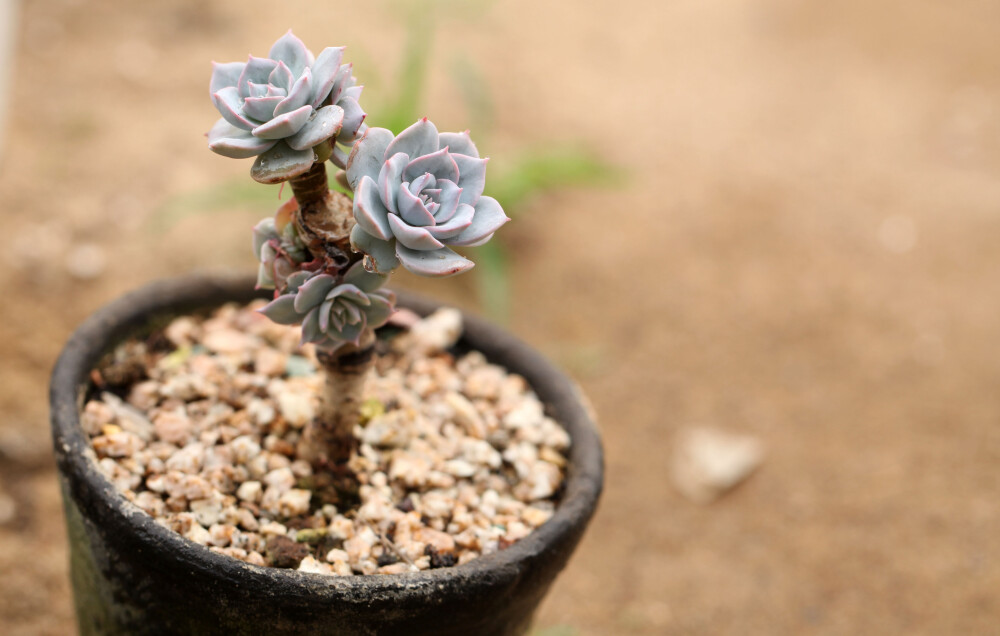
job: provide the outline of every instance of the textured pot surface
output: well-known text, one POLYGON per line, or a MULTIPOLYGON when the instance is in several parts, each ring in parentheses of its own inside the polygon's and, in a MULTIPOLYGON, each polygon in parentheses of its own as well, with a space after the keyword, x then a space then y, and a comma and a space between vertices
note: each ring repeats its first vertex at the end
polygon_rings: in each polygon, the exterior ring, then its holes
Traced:
MULTIPOLYGON (((53 372, 50 401, 53 434, 71 542, 72 574, 80 630, 84 634, 519 634, 527 629, 534 611, 577 544, 596 506, 603 482, 602 448, 595 426, 574 384, 531 348, 500 329, 468 315, 461 346, 481 351, 489 360, 524 376, 545 404, 549 414, 566 428, 572 439, 564 496, 553 517, 528 537, 503 550, 459 566, 407 574, 333 577, 255 566, 218 554, 169 531, 125 499, 99 472, 93 452, 78 420, 91 370, 104 354, 128 336, 164 323, 173 316, 271 295, 255 291, 249 278, 190 277, 151 284, 100 309, 79 328, 64 349, 53 372)), ((427 301, 400 294, 400 305, 426 315, 437 306, 427 301)))

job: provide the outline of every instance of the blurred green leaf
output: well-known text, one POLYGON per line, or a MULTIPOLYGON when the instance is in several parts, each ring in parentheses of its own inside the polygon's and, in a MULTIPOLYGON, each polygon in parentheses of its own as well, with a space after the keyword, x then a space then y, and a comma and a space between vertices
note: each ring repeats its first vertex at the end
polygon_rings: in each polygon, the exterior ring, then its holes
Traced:
POLYGON ((571 148, 542 149, 526 153, 513 162, 507 162, 507 168, 490 175, 485 193, 497 199, 511 218, 518 213, 522 205, 532 197, 551 190, 577 185, 591 187, 613 185, 619 178, 618 171, 613 165, 592 153, 571 148))

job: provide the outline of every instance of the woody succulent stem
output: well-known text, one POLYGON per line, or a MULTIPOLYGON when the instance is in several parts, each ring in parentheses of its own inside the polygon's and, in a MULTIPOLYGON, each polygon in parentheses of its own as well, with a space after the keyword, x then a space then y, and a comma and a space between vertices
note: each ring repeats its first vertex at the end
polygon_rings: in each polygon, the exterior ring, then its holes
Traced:
MULTIPOLYGON (((358 445, 352 429, 360 422, 360 409, 365 381, 374 361, 374 331, 366 328, 357 344, 347 343, 331 351, 317 345, 317 359, 325 375, 319 414, 307 428, 299 452, 315 465, 342 474, 349 471, 345 466, 358 445)), ((295 215, 295 223, 304 242, 312 255, 321 265, 322 271, 341 280, 344 271, 361 258, 350 249, 349 236, 354 223, 350 198, 329 190, 325 163, 316 162, 309 171, 289 181, 299 207, 295 215)))

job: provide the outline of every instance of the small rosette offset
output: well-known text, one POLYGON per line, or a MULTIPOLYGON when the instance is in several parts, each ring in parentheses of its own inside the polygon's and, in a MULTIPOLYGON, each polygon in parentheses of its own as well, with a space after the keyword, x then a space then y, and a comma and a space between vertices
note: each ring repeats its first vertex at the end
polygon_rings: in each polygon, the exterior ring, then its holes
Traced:
POLYGON ((449 276, 472 268, 472 262, 453 251, 450 247, 482 245, 508 220, 497 200, 483 195, 487 159, 481 158, 468 133, 439 133, 433 123, 424 118, 394 137, 386 128, 369 128, 355 145, 347 164, 347 180, 355 192, 353 212, 356 224, 351 234, 352 245, 369 256, 375 272, 388 273, 400 264, 414 273, 427 276, 449 276))
POLYGON ((297 207, 297 202, 293 198, 281 206, 275 216, 264 219, 253 228, 253 250, 260 263, 257 282, 257 289, 284 289, 288 277, 300 269, 300 265, 310 256, 292 220, 292 214, 297 207))
POLYGON ((302 324, 302 343, 311 342, 324 349, 333 350, 349 342, 357 345, 364 329, 380 327, 385 324, 394 311, 395 296, 391 291, 380 289, 387 279, 386 276, 366 272, 359 261, 348 270, 339 285, 332 275, 298 271, 287 278, 287 291, 259 311, 279 324, 302 324))
POLYGON ((246 63, 237 62, 214 65, 210 86, 212 100, 222 117, 209 132, 209 146, 215 153, 234 158, 258 157, 250 174, 261 183, 277 183, 306 172, 317 158, 314 148, 324 142, 349 144, 362 132, 365 115, 358 102, 362 88, 351 75, 352 64, 341 64, 344 47, 327 47, 316 57, 290 31, 274 44, 266 58, 250 57, 246 63))

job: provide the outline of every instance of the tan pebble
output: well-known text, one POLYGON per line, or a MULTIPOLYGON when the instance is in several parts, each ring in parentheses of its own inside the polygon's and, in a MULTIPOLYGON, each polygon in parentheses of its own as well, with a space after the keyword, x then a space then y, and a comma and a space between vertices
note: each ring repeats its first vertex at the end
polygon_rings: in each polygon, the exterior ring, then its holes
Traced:
POLYGON ((211 536, 207 530, 199 524, 195 523, 190 528, 184 535, 186 538, 202 545, 208 545, 211 540, 211 536))
POLYGON ((308 555, 299 563, 298 571, 303 572, 317 574, 324 574, 329 575, 334 573, 329 565, 316 560, 313 556, 308 555))
POLYGON ((206 526, 210 526, 218 522, 222 513, 222 505, 220 501, 213 499, 199 499, 191 501, 189 505, 191 510, 199 524, 206 526))
POLYGON ((522 511, 521 516, 522 520, 528 525, 534 527, 538 527, 545 523, 552 515, 552 511, 544 510, 535 507, 529 506, 522 511))
POLYGON ((275 489, 280 493, 282 493, 292 488, 296 482, 295 476, 290 467, 287 466, 270 471, 266 474, 262 480, 265 485, 275 489))
POLYGON ((401 574, 412 571, 416 571, 416 568, 402 561, 378 568, 378 574, 401 574))
POLYGON ((193 319, 189 317, 181 317, 174 320, 168 325, 164 331, 165 336, 177 347, 192 345, 200 336, 201 326, 193 319))
POLYGON ((263 493, 262 483, 258 481, 246 481, 239 486, 236 494, 239 499, 243 501, 248 501, 256 503, 260 501, 263 493))
POLYGON ((87 434, 93 436, 101 434, 103 425, 113 423, 114 415, 111 409, 105 404, 97 400, 91 400, 86 405, 80 419, 82 427, 87 434))
POLYGON ((276 416, 276 410, 273 404, 269 402, 258 398, 254 398, 247 404, 246 411, 254 423, 259 426, 265 426, 273 422, 276 416))
POLYGON ((354 525, 352 521, 342 516, 338 516, 331 521, 328 527, 328 532, 330 536, 336 539, 348 539, 354 536, 354 525))
POLYGON ((446 472, 456 477, 464 478, 472 476, 476 471, 476 467, 470 463, 462 459, 456 459, 445 462, 444 469, 446 472))
POLYGON ((268 347, 262 347, 256 353, 254 359, 254 368, 256 372, 267 376, 276 377, 280 376, 284 374, 287 362, 287 357, 284 353, 268 347))
POLYGON ((206 326, 206 332, 201 340, 201 344, 211 351, 217 353, 232 354, 243 353, 259 346, 259 341, 254 337, 233 329, 219 329, 208 331, 206 326))
POLYGON ((539 455, 540 459, 561 468, 565 468, 567 464, 566 458, 559 451, 547 446, 545 446, 540 448, 539 455))
POLYGON ((196 473, 201 469, 204 452, 204 447, 202 443, 195 442, 187 445, 166 460, 166 466, 168 470, 175 470, 191 474, 196 473))
POLYGON ((255 515, 250 511, 244 508, 240 508, 237 512, 237 519, 240 527, 249 532, 256 532, 259 528, 259 523, 255 515))
POLYGON ((455 392, 450 392, 445 394, 445 402, 454 410, 456 423, 465 429, 466 432, 476 438, 481 439, 486 436, 486 426, 474 405, 465 397, 459 393, 455 392))
POLYGON ((166 511, 166 507, 161 497, 156 493, 148 491, 143 491, 136 496, 134 503, 151 516, 155 517, 162 516, 166 511))
POLYGON ((304 489, 292 489, 281 495, 278 504, 278 511, 284 516, 289 517, 306 514, 309 510, 309 506, 311 498, 311 492, 304 489))
POLYGON ((409 487, 418 487, 426 484, 431 465, 427 459, 401 451, 395 451, 389 469, 389 478, 394 481, 399 481, 409 487))
POLYGON ((99 456, 120 458, 130 456, 141 450, 145 445, 139 437, 127 431, 118 431, 108 435, 102 435, 97 437, 92 440, 93 447, 99 456))
POLYGON ((127 400, 130 405, 144 412, 150 412, 159 402, 159 382, 148 380, 136 384, 130 389, 127 400))
POLYGON ((271 521, 261 525, 259 532, 262 536, 280 535, 282 536, 287 535, 287 527, 277 522, 271 521))
POLYGON ((337 561, 345 561, 345 562, 349 560, 349 556, 347 552, 341 549, 332 549, 328 551, 325 557, 328 562, 333 563, 337 561))
POLYGON ((441 553, 454 551, 455 547, 455 541, 453 537, 447 533, 431 529, 426 527, 416 529, 413 533, 413 538, 418 541, 430 546, 438 552, 441 553))
POLYGON ((178 409, 173 411, 163 412, 158 413, 153 419, 154 432, 158 438, 169 443, 184 446, 189 441, 192 430, 192 424, 189 418, 183 410, 178 409))
POLYGON ((266 562, 263 556, 259 552, 253 551, 247 554, 245 561, 253 565, 260 566, 265 566, 266 562))
POLYGON ((424 555, 414 560, 415 567, 419 570, 425 570, 430 568, 431 561, 429 556, 424 555))
POLYGON ((212 524, 208 529, 210 537, 210 544, 221 547, 227 546, 232 542, 233 536, 237 529, 233 526, 228 524, 212 524))

